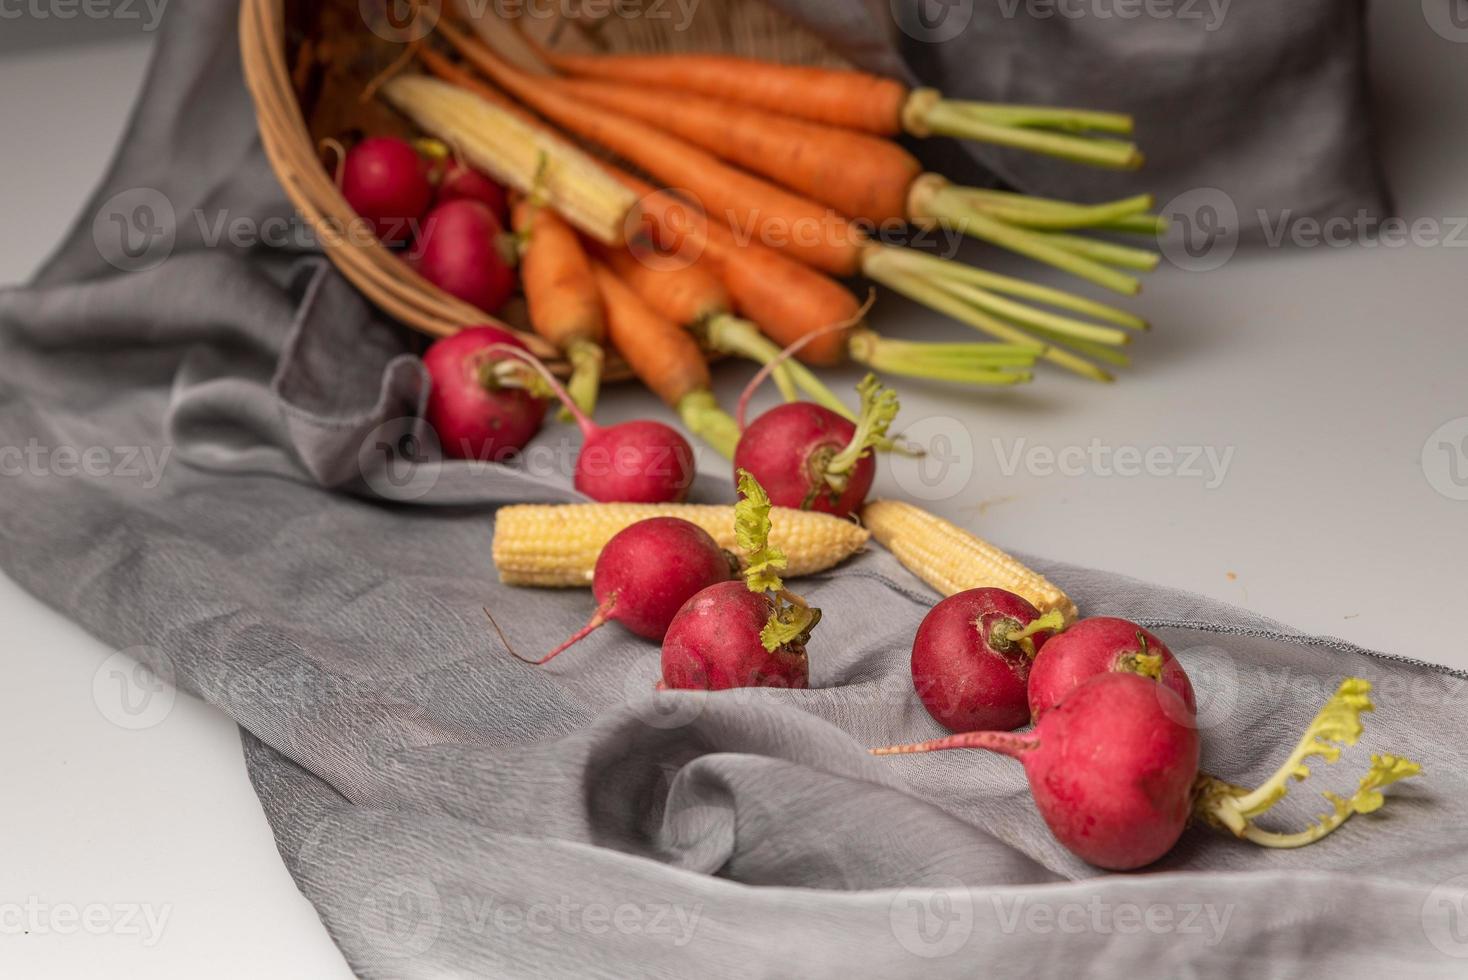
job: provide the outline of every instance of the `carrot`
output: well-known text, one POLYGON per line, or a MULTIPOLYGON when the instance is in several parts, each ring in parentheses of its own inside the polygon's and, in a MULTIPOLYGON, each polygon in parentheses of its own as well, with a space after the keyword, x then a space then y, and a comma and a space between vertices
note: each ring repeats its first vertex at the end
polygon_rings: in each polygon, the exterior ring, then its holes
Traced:
MULTIPOLYGON (((823 326, 853 321, 859 311, 859 302, 846 288, 823 274, 757 242, 740 243, 728 228, 707 219, 696 205, 670 191, 656 189, 624 172, 608 167, 611 174, 640 195, 640 216, 663 249, 677 254, 703 256, 717 269, 738 310, 756 323, 783 348, 790 345, 823 326)), ((804 362, 818 366, 835 366, 845 360, 848 330, 828 334, 806 345, 798 354, 804 362)))
MULTIPOLYGON (((979 384, 1010 384, 1029 379, 1023 368, 1048 350, 1015 330, 1003 334, 1010 344, 926 344, 886 339, 860 322, 861 308, 852 294, 837 282, 773 250, 754 243, 739 243, 728 229, 705 219, 695 206, 671 191, 659 190, 610 165, 609 174, 640 195, 640 217, 648 235, 678 254, 706 257, 719 271, 738 308, 784 348, 803 343, 796 356, 813 365, 837 365, 848 356, 874 369, 897 374, 979 384), (831 331, 824 328, 845 323, 845 329, 831 331)), ((897 280, 906 289, 910 280, 897 280)))
POLYGON ((748 358, 762 364, 776 363, 771 375, 787 401, 799 400, 802 390, 814 401, 840 414, 851 412, 823 382, 801 364, 780 358, 782 347, 765 337, 757 325, 735 315, 733 298, 710 262, 702 257, 689 262, 668 253, 635 254, 627 248, 601 249, 600 256, 615 274, 656 311, 693 331, 706 346, 721 353, 748 358))
POLYGON ((447 23, 440 23, 439 32, 473 64, 511 94, 548 119, 632 163, 664 183, 688 189, 710 213, 725 215, 733 225, 749 230, 765 241, 781 241, 782 247, 807 264, 838 276, 855 276, 861 271, 862 250, 870 241, 848 219, 823 206, 721 162, 713 154, 638 121, 589 107, 555 89, 547 80, 522 73, 494 54, 487 46, 447 23))
POLYGON ((565 74, 693 92, 719 99, 759 107, 768 111, 881 136, 892 136, 903 132, 902 113, 911 93, 907 87, 896 80, 860 72, 787 65, 731 56, 707 54, 615 55, 575 56, 540 48, 539 54, 552 67, 565 74))
POLYGON ((946 99, 933 88, 911 89, 895 80, 857 70, 794 66, 731 56, 704 54, 609 55, 575 56, 553 52, 536 45, 545 63, 566 74, 642 85, 665 90, 681 90, 756 107, 770 112, 880 136, 946 136, 984 141, 1103 167, 1135 170, 1144 160, 1134 144, 1123 140, 1090 138, 1087 133, 1131 134, 1134 121, 1125 114, 1080 109, 1011 105, 946 99))
POLYGON ((600 296, 588 259, 575 232, 551 210, 526 199, 517 203, 513 212, 513 226, 523 242, 521 249, 521 280, 533 329, 565 353, 573 368, 567 387, 578 407, 589 415, 594 409, 603 361, 605 327, 600 296))
POLYGON ((923 169, 918 160, 895 142, 861 133, 774 114, 764 110, 689 93, 597 80, 566 78, 551 82, 560 91, 583 101, 665 130, 740 167, 779 182, 846 215, 879 223, 906 219, 908 190, 923 169))
POLYGON ((689 429, 727 457, 731 457, 740 433, 733 419, 719 408, 711 391, 711 378, 702 352, 686 330, 649 308, 636 294, 601 262, 592 260, 592 272, 604 304, 608 336, 641 381, 667 404, 675 409, 689 429))
POLYGON ((733 301, 722 281, 700 261, 684 262, 673 256, 650 256, 640 259, 626 248, 598 249, 598 257, 625 283, 659 313, 679 324, 696 325, 732 310, 733 301))
POLYGON ((1101 206, 1072 205, 1062 211, 1051 208, 1048 229, 1027 227, 1012 205, 1007 211, 979 205, 985 200, 935 174, 922 175, 920 163, 897 143, 873 136, 781 116, 759 109, 693 94, 590 79, 569 78, 542 82, 576 99, 657 127, 743 168, 789 188, 844 215, 882 227, 895 222, 940 223, 1124 293, 1135 291, 1136 277, 1107 266, 1120 265, 1149 270, 1161 259, 1157 254, 1058 234, 1059 229, 1086 227, 1145 211, 1154 203, 1148 194, 1101 206))

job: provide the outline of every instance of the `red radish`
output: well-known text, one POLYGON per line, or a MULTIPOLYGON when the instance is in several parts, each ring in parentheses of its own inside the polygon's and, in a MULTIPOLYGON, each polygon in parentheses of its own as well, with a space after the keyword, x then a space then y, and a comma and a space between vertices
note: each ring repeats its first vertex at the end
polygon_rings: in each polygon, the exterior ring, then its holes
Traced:
POLYGON ((504 228, 487 206, 477 201, 462 199, 438 205, 427 216, 408 260, 419 273, 439 288, 487 313, 496 313, 514 292, 515 273, 503 250, 504 228))
POLYGON ((772 502, 778 506, 819 511, 844 517, 861 509, 876 474, 871 448, 883 439, 898 409, 896 394, 869 375, 858 386, 862 404, 856 424, 828 409, 810 402, 788 402, 765 413, 744 429, 733 458, 735 468, 749 471, 766 489, 772 502))
POLYGON ((1140 675, 1159 682, 1178 696, 1186 707, 1190 719, 1196 712, 1195 695, 1182 665, 1157 637, 1134 623, 1114 617, 1092 617, 1077 622, 1047 643, 1030 668, 1028 698, 1030 714, 1036 721, 1082 683, 1095 675, 1108 672, 1125 672, 1140 675))
POLYGON ((439 179, 435 199, 435 204, 464 199, 477 201, 487 206, 503 225, 508 213, 508 198, 504 188, 479 171, 462 162, 450 160, 446 164, 439 179))
POLYGON ((677 612, 663 640, 661 689, 722 690, 738 687, 779 687, 805 689, 810 685, 806 644, 821 614, 784 589, 777 572, 786 565, 786 555, 768 545, 771 502, 749 472, 739 473, 739 488, 744 498, 735 506, 736 536, 746 558, 745 581, 723 582, 698 592, 677 612))
POLYGON ((422 357, 432 381, 425 417, 435 430, 446 455, 456 458, 502 461, 522 449, 540 429, 547 405, 546 400, 524 386, 524 370, 503 353, 506 348, 523 349, 521 342, 507 331, 491 326, 475 326, 435 342, 422 357))
POLYGON ((541 377, 570 414, 583 434, 583 444, 575 466, 574 485, 578 491, 599 502, 665 503, 682 501, 686 497, 695 475, 693 448, 681 434, 667 425, 651 420, 634 420, 605 427, 598 425, 578 407, 570 396, 539 360, 522 350, 505 349, 505 353, 530 365, 541 377))
POLYGON ((589 623, 564 643, 539 660, 526 662, 544 664, 609 621, 618 621, 633 633, 649 639, 661 640, 678 610, 694 595, 718 583, 727 583, 738 567, 737 560, 700 527, 679 517, 655 517, 632 524, 614 535, 599 554, 593 573, 593 592, 599 606, 589 623))
POLYGON ((393 137, 372 137, 360 142, 347 153, 341 169, 340 184, 343 196, 355 212, 373 225, 374 234, 386 244, 395 245, 406 243, 412 236, 412 224, 422 218, 433 196, 433 188, 428 175, 429 166, 410 143, 393 137))
POLYGON ((923 620, 913 642, 911 665, 914 687, 932 717, 951 731, 1010 730, 1027 724, 1031 716, 1025 693, 1033 659, 1065 621, 1059 610, 1043 615, 1023 597, 998 588, 978 588, 955 594, 938 603, 923 620))
POLYGON ((1333 764, 1363 734, 1362 714, 1374 710, 1368 681, 1347 677, 1309 725, 1280 768, 1252 790, 1198 771, 1200 738, 1186 705, 1171 689, 1131 672, 1102 672, 1087 678, 1041 718, 1031 733, 967 732, 919 743, 870 750, 879 756, 964 748, 982 749, 1008 755, 1023 762, 1033 798, 1052 833, 1066 848, 1093 865, 1115 871, 1143 867, 1165 854, 1178 839, 1189 817, 1262 847, 1289 849, 1315 843, 1341 827, 1355 814, 1371 813, 1386 803, 1382 788, 1421 773, 1420 765, 1397 754, 1372 754, 1370 768, 1351 797, 1324 792, 1333 810, 1296 833, 1265 830, 1256 821, 1286 797, 1290 785, 1311 776, 1311 757, 1333 764))
POLYGON ((963 748, 983 749, 1008 755, 1022 762, 1038 809, 1057 841, 1088 863, 1108 870, 1129 870, 1149 864, 1164 855, 1178 840, 1192 812, 1194 783, 1198 775, 1200 739, 1196 728, 1185 722, 1185 707, 1175 694, 1134 673, 1104 673, 1089 679, 1043 716, 1031 733, 970 732, 921 743, 872 750, 881 755, 963 748))

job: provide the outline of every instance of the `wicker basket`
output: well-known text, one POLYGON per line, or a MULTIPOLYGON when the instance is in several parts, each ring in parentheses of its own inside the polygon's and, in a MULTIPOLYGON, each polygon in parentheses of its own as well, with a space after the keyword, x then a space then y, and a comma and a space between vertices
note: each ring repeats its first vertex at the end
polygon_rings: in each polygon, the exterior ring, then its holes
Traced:
MULTIPOLYGON (((341 119, 316 120, 317 134, 307 120, 320 105, 302 107, 302 80, 291 72, 288 42, 291 30, 310 26, 298 22, 329 17, 334 10, 342 24, 326 23, 329 34, 360 33, 351 40, 376 49, 377 71, 400 57, 403 47, 373 38, 357 12, 358 2, 309 2, 288 0, 241 0, 239 27, 243 72, 255 106, 261 141, 274 171, 292 203, 317 232, 324 251, 340 272, 385 313, 412 328, 435 337, 450 335, 468 324, 492 323, 513 331, 560 374, 567 369, 555 350, 543 340, 447 294, 417 274, 400 256, 368 235, 342 235, 339 230, 361 226, 320 157, 317 138, 343 126, 341 119)), ((690 46, 769 56, 800 63, 841 63, 818 38, 793 24, 759 0, 723 0, 718 4, 701 4, 699 17, 675 35, 658 22, 627 20, 597 26, 610 28, 588 33, 582 24, 549 21, 534 25, 546 43, 615 50, 661 50, 690 46)), ((375 113, 365 128, 407 131, 402 120, 380 105, 367 104, 338 90, 335 95, 349 113, 375 113)), ((604 377, 609 380, 629 376, 624 364, 610 351, 604 377)), ((368 73, 358 80, 357 94, 372 76, 368 73)))

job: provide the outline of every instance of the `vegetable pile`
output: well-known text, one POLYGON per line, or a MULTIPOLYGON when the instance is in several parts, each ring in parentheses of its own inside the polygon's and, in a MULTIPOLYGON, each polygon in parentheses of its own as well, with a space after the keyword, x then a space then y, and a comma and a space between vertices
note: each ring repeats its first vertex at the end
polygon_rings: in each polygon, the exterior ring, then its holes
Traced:
MULTIPOLYGON (((1351 797, 1324 792, 1333 810, 1299 832, 1268 830, 1257 822, 1286 796, 1290 782, 1310 777, 1309 759, 1334 763, 1363 734, 1362 714, 1374 710, 1367 680, 1347 677, 1314 719, 1278 771, 1251 790, 1200 771, 1201 746, 1195 692, 1181 662, 1154 633, 1115 616, 1076 619, 1075 606, 1061 591, 1005 553, 910 505, 876 500, 861 515, 890 533, 899 526, 908 545, 899 558, 927 581, 962 580, 994 583, 957 592, 932 607, 916 632, 911 651, 913 690, 934 719, 955 735, 870 750, 882 757, 971 748, 1012 756, 1024 766, 1037 808, 1058 842, 1086 862, 1108 870, 1132 870, 1151 864, 1171 850, 1191 820, 1260 846, 1291 849, 1320 841, 1355 816, 1383 807, 1385 786, 1420 773, 1420 765, 1395 754, 1376 754, 1351 797)), ((704 508, 734 524, 734 554, 720 550, 710 536, 681 520, 658 515, 629 525, 601 552, 592 583, 599 604, 591 622, 572 643, 624 610, 624 625, 662 644, 660 688, 718 691, 738 687, 807 688, 811 680, 809 645, 822 613, 785 587, 781 573, 826 568, 831 557, 794 562, 770 539, 786 518, 842 522, 828 515, 776 508, 753 475, 738 473, 739 503, 732 509, 704 508), (680 535, 698 535, 684 561, 672 561, 662 537, 676 524, 680 535), (691 567, 712 579, 701 585, 691 567)), ((525 574, 527 551, 543 554, 536 567, 554 569, 545 544, 531 550, 519 514, 534 510, 547 526, 587 505, 507 508, 497 523, 494 554, 503 579, 512 584, 585 584, 577 572, 548 570, 545 578, 525 574)))
POLYGON ((531 46, 544 75, 512 63, 447 10, 432 35, 409 45, 395 70, 369 87, 428 136, 416 141, 369 135, 337 155, 340 192, 378 237, 430 282, 493 317, 523 292, 529 328, 562 355, 565 384, 511 332, 494 325, 469 326, 426 351, 427 415, 448 455, 505 462, 536 436, 553 401, 582 434, 574 484, 593 504, 503 508, 497 517, 492 557, 507 585, 590 587, 596 603, 584 628, 532 664, 551 671, 577 667, 548 663, 610 622, 661 647, 661 690, 808 689, 822 615, 784 580, 832 568, 874 538, 944 596, 917 627, 909 655, 914 695, 950 736, 870 750, 885 756, 972 748, 1011 756, 1023 765, 1038 812, 1062 846, 1101 869, 1134 870, 1160 859, 1195 821, 1264 847, 1310 844, 1385 803, 1382 789, 1421 770, 1402 756, 1377 754, 1351 797, 1325 793, 1333 811, 1298 833, 1267 830, 1258 823, 1319 758, 1331 764, 1360 737, 1371 684, 1346 678, 1274 775, 1252 790, 1201 772, 1197 696, 1182 660, 1143 626, 1115 617, 1082 618, 1063 590, 992 545, 908 503, 867 499, 900 402, 878 374, 987 386, 1029 382, 1039 360, 1103 381, 1145 321, 1110 305, 882 241, 874 228, 935 225, 984 240, 1121 294, 1132 295, 1157 255, 1104 237, 1161 231, 1149 195, 1085 205, 950 184, 892 140, 898 135, 976 139, 1101 167, 1128 169, 1142 164, 1125 114, 966 102, 869 74, 706 55, 572 56, 531 46), (734 507, 684 505, 695 475, 693 446, 675 428, 648 418, 601 426, 592 418, 612 351, 699 438, 735 464, 734 507), (983 342, 919 343, 878 335, 845 279, 859 275, 990 335, 983 342), (715 400, 708 365, 710 355, 741 357, 760 365, 732 416, 715 400), (849 360, 870 367, 850 408, 811 371, 849 360), (785 402, 744 424, 751 393, 769 377, 785 402))
MULTIPOLYGON (((492 316, 516 316, 511 298, 523 293, 525 324, 561 355, 572 400, 585 416, 593 412, 610 350, 701 439, 731 458, 741 433, 711 394, 706 360, 714 354, 745 358, 766 366, 787 403, 804 399, 853 424, 858 418, 810 369, 853 360, 880 374, 984 386, 1027 383, 1040 360, 1100 381, 1128 360, 1122 349, 1147 325, 1140 317, 1101 302, 884 241, 887 230, 937 227, 988 241, 1120 294, 1132 295, 1158 255, 1113 239, 1159 232, 1149 194, 1087 205, 956 185, 922 167, 894 138, 902 134, 979 140, 1099 167, 1131 169, 1143 163, 1124 113, 958 101, 859 71, 801 67, 715 55, 571 56, 522 39, 515 64, 484 39, 506 37, 502 28, 445 10, 431 34, 403 46, 403 55, 362 93, 399 111, 424 137, 414 140, 370 133, 342 151, 352 132, 322 141, 339 152, 335 177, 344 198, 373 231, 431 284, 492 316), (840 279, 861 276, 990 335, 987 342, 922 343, 882 336, 864 322, 865 307, 840 279)), ((819 413, 803 409, 765 421, 765 427, 813 424, 819 413)), ((834 489, 833 507, 851 509, 863 494, 834 489)), ((837 469, 815 479, 860 484, 860 474, 837 469)), ((769 482, 776 503, 786 500, 784 485, 769 482)))

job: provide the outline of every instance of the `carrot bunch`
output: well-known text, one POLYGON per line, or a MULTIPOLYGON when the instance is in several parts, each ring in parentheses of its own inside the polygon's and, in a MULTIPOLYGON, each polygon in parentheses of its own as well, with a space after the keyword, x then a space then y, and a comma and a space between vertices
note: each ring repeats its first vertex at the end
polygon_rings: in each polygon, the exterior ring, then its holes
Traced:
POLYGON ((552 66, 574 72, 600 66, 597 74, 548 81, 556 91, 611 113, 657 127, 732 164, 786 186, 817 203, 873 226, 889 226, 896 222, 939 223, 1051 265, 1123 294, 1136 293, 1138 280, 1115 267, 1148 271, 1158 264, 1157 253, 1062 233, 1078 229, 1155 231, 1157 219, 1145 214, 1155 203, 1149 194, 1088 206, 1056 202, 1026 207, 1026 199, 995 197, 987 190, 954 186, 939 174, 923 173, 920 162, 897 143, 870 134, 781 115, 737 101, 725 101, 680 88, 668 91, 666 79, 681 87, 689 80, 675 73, 684 56, 666 56, 665 86, 655 88, 625 80, 645 74, 648 58, 631 59, 638 70, 627 72, 624 57, 570 58, 541 51, 552 66))
MULTIPOLYGON (((1030 380, 1033 361, 1041 358, 1089 378, 1111 380, 1103 364, 1126 365, 1121 349, 1147 323, 1126 311, 1066 292, 876 240, 869 229, 899 223, 950 226, 1127 294, 1139 288, 1133 272, 1153 267, 1155 254, 1076 231, 1155 233, 1160 227, 1147 194, 1093 206, 949 184, 888 138, 900 132, 966 136, 1103 166, 1136 167, 1142 158, 1131 144, 1090 134, 1129 132, 1129 120, 1116 114, 961 103, 861 72, 803 68, 710 56, 678 55, 573 57, 535 49, 556 75, 530 75, 449 19, 442 20, 437 33, 460 61, 427 44, 417 52, 422 66, 453 89, 510 109, 532 125, 558 129, 635 167, 655 184, 603 162, 602 169, 639 197, 617 232, 581 224, 605 310, 609 289, 669 327, 689 330, 708 348, 776 364, 773 376, 787 400, 802 394, 841 412, 850 412, 805 366, 776 354, 795 344, 805 365, 836 365, 849 357, 878 371, 973 384, 1009 384, 1030 380), (998 342, 928 344, 884 338, 865 325, 857 297, 837 279, 861 275, 991 335, 998 342)), ((648 385, 668 399, 667 366, 628 352, 629 331, 610 338, 648 385)), ((570 337, 589 366, 595 331, 580 328, 547 336, 570 354, 570 337)), ((724 423, 678 408, 690 426, 723 443, 724 423)), ((383 95, 423 125, 425 119, 390 81, 383 95)), ((704 385, 692 404, 717 410, 704 385)))
POLYGON ((543 60, 563 74, 659 89, 678 89, 730 103, 746 104, 776 115, 787 116, 880 137, 894 137, 905 133, 921 138, 940 136, 977 140, 1115 169, 1137 169, 1144 157, 1132 142, 1083 135, 1090 133, 1131 135, 1133 123, 1125 114, 1076 109, 1009 105, 945 99, 936 89, 913 89, 893 79, 861 72, 786 65, 733 56, 689 54, 575 56, 538 49, 543 60))

